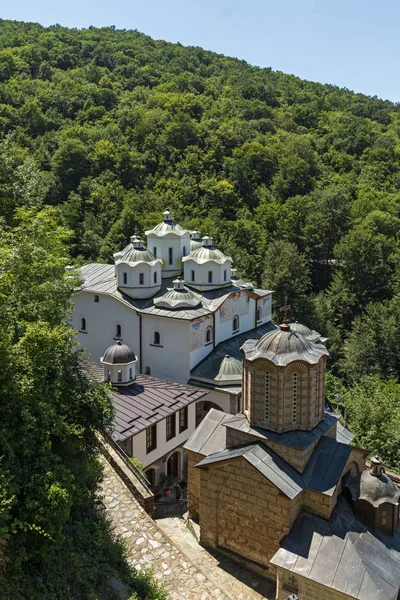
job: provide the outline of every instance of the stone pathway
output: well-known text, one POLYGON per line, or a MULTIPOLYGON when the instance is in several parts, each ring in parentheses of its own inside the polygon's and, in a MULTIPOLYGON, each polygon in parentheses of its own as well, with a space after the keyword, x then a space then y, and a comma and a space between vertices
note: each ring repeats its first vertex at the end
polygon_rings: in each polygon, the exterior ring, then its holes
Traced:
MULTIPOLYGON (((100 492, 106 508, 107 516, 114 525, 116 533, 125 540, 127 547, 128 560, 138 569, 152 567, 155 579, 163 584, 169 595, 170 600, 239 600, 238 596, 226 593, 185 555, 168 536, 146 513, 117 474, 111 467, 105 458, 101 454, 100 459, 104 466, 104 478, 100 492)), ((254 596, 248 596, 245 600, 249 600, 254 596)))
POLYGON ((190 556, 195 565, 213 581, 223 589, 225 593, 236 600, 275 600, 276 584, 256 574, 218 553, 211 554, 198 544, 197 540, 187 527, 184 519, 174 518, 165 518, 157 520, 158 527, 176 544, 185 556, 190 556))

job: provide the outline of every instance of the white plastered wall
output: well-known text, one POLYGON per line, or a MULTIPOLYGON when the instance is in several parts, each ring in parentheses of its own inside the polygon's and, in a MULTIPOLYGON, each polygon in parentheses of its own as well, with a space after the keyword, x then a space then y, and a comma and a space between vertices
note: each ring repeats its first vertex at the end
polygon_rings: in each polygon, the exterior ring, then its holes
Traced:
POLYGON ((91 355, 92 361, 99 363, 106 349, 116 341, 116 325, 120 323, 122 331, 121 337, 125 343, 131 346, 138 358, 140 350, 139 335, 139 318, 135 310, 125 305, 109 295, 98 294, 99 302, 94 301, 95 293, 81 291, 74 299, 75 307, 70 323, 77 332, 77 338, 79 342, 91 355), (86 327, 87 333, 79 332, 81 317, 86 318, 86 327))
POLYGON ((188 254, 190 250, 190 238, 189 234, 181 236, 178 236, 174 234, 168 234, 165 236, 157 236, 151 234, 147 236, 147 245, 150 251, 154 253, 154 248, 156 252, 156 258, 160 258, 163 260, 162 273, 162 277, 166 278, 179 275, 182 271, 182 258, 184 251, 188 254), (173 261, 171 266, 169 263, 169 248, 172 248, 173 256, 173 261))
POLYGON ((245 290, 234 294, 227 298, 217 311, 215 319, 215 343, 217 344, 239 333, 246 332, 255 327, 255 301, 245 290), (236 314, 239 318, 239 330, 233 334, 233 319, 236 314))
POLYGON ((175 413, 176 423, 176 436, 170 440, 166 442, 166 419, 157 423, 157 448, 147 454, 146 451, 146 431, 141 432, 132 438, 132 452, 134 457, 138 458, 145 468, 152 464, 165 455, 171 454, 177 447, 182 445, 191 436, 195 429, 195 416, 196 412, 195 407, 196 403, 194 402, 188 406, 188 428, 183 432, 179 434, 179 411, 175 413))
POLYGON ((146 373, 146 367, 150 367, 150 371, 151 376, 157 377, 181 383, 186 383, 190 376, 190 358, 189 333, 190 321, 142 314, 142 372, 146 373), (160 345, 154 345, 154 333, 157 331, 160 335, 160 345))

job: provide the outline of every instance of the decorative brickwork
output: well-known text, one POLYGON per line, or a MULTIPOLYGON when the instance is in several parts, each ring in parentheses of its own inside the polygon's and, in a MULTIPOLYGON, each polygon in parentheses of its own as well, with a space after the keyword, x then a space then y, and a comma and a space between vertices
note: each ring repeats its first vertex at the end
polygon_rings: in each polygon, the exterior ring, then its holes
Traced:
POLYGON ((311 430, 324 418, 324 398, 326 357, 322 356, 317 364, 311 365, 304 361, 296 361, 282 367, 277 366, 267 359, 259 358, 253 362, 247 361, 244 354, 244 367, 245 379, 243 388, 245 413, 248 417, 252 425, 278 432, 297 430, 311 430))

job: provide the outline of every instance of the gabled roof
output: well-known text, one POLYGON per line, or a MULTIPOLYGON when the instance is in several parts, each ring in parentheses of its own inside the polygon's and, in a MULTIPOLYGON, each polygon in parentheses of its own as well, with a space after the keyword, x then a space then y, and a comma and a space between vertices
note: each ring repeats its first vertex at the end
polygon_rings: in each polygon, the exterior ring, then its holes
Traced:
POLYGON ((258 427, 252 427, 244 414, 240 413, 233 416, 228 420, 224 422, 224 426, 250 434, 260 439, 260 441, 269 441, 296 448, 296 449, 305 450, 312 444, 322 437, 335 423, 336 417, 328 413, 324 413, 324 420, 310 431, 293 430, 289 432, 279 433, 258 427))
POLYGON ((165 380, 138 374, 134 383, 111 391, 115 413, 112 437, 117 441, 123 441, 163 419, 195 401, 204 397, 209 392, 190 386, 176 383, 165 380))
POLYGON ((302 475, 293 467, 281 458, 272 450, 265 445, 259 442, 234 447, 210 455, 201 461, 197 466, 202 467, 210 464, 232 459, 242 456, 279 489, 290 498, 295 498, 303 488, 315 491, 327 496, 332 496, 340 479, 352 449, 347 445, 341 444, 329 438, 322 438, 318 443, 302 475))
POLYGON ((359 600, 392 600, 397 597, 400 584, 400 530, 392 537, 379 532, 372 533, 365 525, 356 519, 348 503, 343 497, 339 497, 338 502, 329 521, 306 512, 301 512, 289 534, 270 562, 275 565, 300 576, 319 583, 327 587, 359 600))
POLYGON ((303 488, 301 475, 275 453, 262 444, 257 443, 253 443, 224 450, 210 455, 201 461, 197 466, 200 468, 211 464, 242 457, 253 466, 287 496, 292 499, 296 497, 301 492, 303 488))
POLYGON ((226 447, 226 430, 221 426, 231 415, 215 409, 211 409, 206 415, 200 424, 193 433, 184 446, 185 449, 207 456, 225 449, 226 447))

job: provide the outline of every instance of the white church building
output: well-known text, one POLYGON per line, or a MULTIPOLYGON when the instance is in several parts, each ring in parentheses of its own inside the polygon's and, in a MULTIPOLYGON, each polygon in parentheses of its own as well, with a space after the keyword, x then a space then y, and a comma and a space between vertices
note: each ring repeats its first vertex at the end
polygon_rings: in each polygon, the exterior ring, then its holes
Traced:
POLYGON ((240 279, 232 265, 232 259, 214 246, 212 238, 207 235, 201 239, 199 232, 189 232, 174 221, 172 213, 168 210, 163 213, 163 222, 146 232, 147 244, 134 234, 126 248, 114 254, 114 264, 88 264, 80 269, 82 281, 74 299, 75 305, 71 321, 80 343, 90 354, 93 362, 99 363, 108 348, 121 341, 132 349, 137 380, 146 375, 170 383, 193 386, 204 390, 204 399, 190 405, 190 425, 174 443, 183 444, 208 410, 212 407, 234 414, 240 410, 242 375, 241 346, 249 338, 259 338, 275 326, 271 322, 271 291, 258 289, 240 279))

